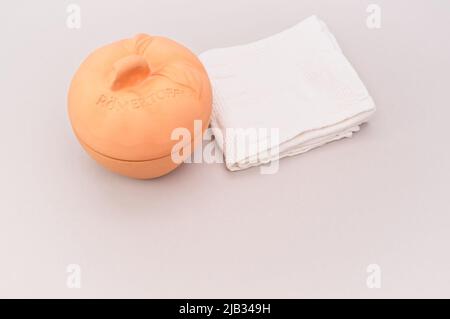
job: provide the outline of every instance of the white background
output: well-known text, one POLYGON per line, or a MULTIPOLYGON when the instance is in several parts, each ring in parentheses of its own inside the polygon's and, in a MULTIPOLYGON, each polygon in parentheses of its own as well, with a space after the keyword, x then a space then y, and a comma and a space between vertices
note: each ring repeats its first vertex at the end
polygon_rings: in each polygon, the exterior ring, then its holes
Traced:
POLYGON ((449 146, 450 2, 442 0, 426 1, 375 1, 382 9, 382 29, 371 30, 366 27, 368 1, 295 1, 289 0, 255 1, 156 1, 75 1, 81 8, 81 29, 69 29, 66 25, 68 1, 10 1, 0 4, 0 85, 1 99, 0 132, 2 140, 0 150, 0 297, 187 297, 194 298, 235 297, 271 298, 280 297, 450 297, 449 216, 450 153, 449 146), (112 174, 99 166, 84 153, 72 133, 67 114, 66 97, 71 78, 82 59, 98 46, 142 32, 171 37, 199 53, 209 48, 230 46, 256 40, 282 30, 315 13, 325 21, 368 88, 379 109, 368 124, 351 139, 336 142, 303 155, 282 160, 277 175, 261 175, 258 168, 230 174, 222 164, 184 165, 168 176, 151 181, 136 181, 112 174), (382 285, 380 289, 368 289, 366 267, 374 262, 382 268, 382 285), (69 289, 66 284, 68 264, 80 264, 82 289, 69 289))

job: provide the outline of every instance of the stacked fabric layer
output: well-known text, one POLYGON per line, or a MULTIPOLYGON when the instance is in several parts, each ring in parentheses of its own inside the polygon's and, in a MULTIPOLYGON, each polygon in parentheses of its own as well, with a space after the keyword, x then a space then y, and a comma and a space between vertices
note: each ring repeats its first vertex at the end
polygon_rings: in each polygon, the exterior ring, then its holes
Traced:
POLYGON ((265 39, 249 44, 206 51, 199 56, 208 72, 213 88, 213 112, 211 126, 216 132, 216 139, 225 156, 227 169, 239 170, 269 162, 287 156, 300 154, 335 140, 351 136, 375 112, 375 105, 366 88, 349 62, 343 54, 335 38, 321 20, 313 16, 291 28, 265 39))

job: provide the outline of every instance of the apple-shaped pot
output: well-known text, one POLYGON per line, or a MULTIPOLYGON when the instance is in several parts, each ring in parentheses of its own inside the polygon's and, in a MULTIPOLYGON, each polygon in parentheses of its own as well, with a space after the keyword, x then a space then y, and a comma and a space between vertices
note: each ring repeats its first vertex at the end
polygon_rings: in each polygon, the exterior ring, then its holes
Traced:
POLYGON ((141 34, 132 38, 119 41, 97 49, 86 58, 73 77, 68 94, 68 111, 73 130, 80 143, 90 156, 103 166, 117 173, 134 178, 143 179, 159 177, 172 171, 179 165, 179 161, 174 161, 173 150, 178 141, 172 138, 173 129, 186 128, 191 134, 192 138, 187 144, 183 156, 188 156, 201 141, 194 131, 194 121, 201 121, 202 132, 208 127, 211 111, 212 97, 210 81, 202 64, 192 52, 175 41, 163 37, 141 34))

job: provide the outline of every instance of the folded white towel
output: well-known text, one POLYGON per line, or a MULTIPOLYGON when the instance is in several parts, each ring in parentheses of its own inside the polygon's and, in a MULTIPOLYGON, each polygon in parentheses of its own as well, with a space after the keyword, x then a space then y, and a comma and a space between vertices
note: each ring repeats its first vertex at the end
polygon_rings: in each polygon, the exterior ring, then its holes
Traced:
POLYGON ((240 170, 284 157, 303 153, 326 143, 346 137, 351 137, 375 110, 374 102, 355 71, 342 52, 335 39, 323 22, 314 15, 291 28, 262 40, 249 44, 206 51, 199 55, 209 74, 213 89, 213 110, 211 126, 214 130, 218 130, 223 138, 216 139, 225 156, 227 168, 231 170, 240 170))

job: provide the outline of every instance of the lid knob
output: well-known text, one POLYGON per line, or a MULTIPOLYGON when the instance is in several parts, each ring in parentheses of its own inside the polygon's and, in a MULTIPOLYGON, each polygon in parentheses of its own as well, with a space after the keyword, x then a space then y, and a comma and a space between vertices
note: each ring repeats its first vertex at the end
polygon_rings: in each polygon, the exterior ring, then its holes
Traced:
POLYGON ((112 79, 110 89, 114 91, 129 87, 136 85, 141 82, 150 75, 150 69, 148 64, 144 57, 137 55, 129 55, 117 61, 113 64, 112 79))

